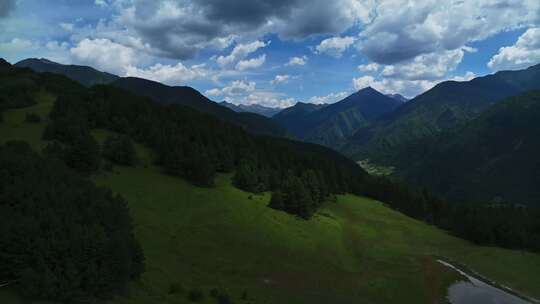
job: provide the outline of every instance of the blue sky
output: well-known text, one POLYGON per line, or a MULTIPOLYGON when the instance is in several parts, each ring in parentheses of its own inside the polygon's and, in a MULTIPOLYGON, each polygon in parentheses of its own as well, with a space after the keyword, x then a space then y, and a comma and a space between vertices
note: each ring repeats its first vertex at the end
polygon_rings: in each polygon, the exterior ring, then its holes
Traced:
POLYGON ((371 86, 384 93, 399 93, 412 98, 442 81, 451 79, 460 81, 506 69, 520 69, 540 62, 540 0, 425 0, 421 1, 391 0, 145 0, 1 0, 0 5, 0 56, 13 63, 29 57, 42 57, 63 63, 87 65, 122 76, 134 76, 152 79, 172 85, 191 85, 216 101, 226 100, 238 103, 286 107, 299 101, 317 103, 334 102, 366 86, 371 86))

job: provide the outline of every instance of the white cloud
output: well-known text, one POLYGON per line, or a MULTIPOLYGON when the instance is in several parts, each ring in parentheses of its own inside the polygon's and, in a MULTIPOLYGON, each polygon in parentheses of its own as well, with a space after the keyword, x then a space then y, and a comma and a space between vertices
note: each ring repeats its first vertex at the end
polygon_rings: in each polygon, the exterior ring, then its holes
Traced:
POLYGON ((464 81, 469 81, 475 78, 476 76, 476 74, 470 71, 467 71, 465 75, 461 76, 455 76, 451 78, 451 80, 463 82, 464 81))
POLYGON ((316 48, 316 53, 321 54, 326 54, 335 58, 340 58, 345 50, 347 50, 356 40, 356 38, 349 36, 344 37, 335 37, 326 39, 321 42, 316 48))
POLYGON ((18 38, 15 38, 5 42, 0 42, 0 55, 11 62, 16 62, 22 59, 36 57, 45 58, 62 63, 68 63, 69 61, 68 43, 64 42, 60 43, 57 41, 52 40, 44 44, 36 41, 18 38))
POLYGON ((205 94, 211 96, 227 96, 227 97, 244 95, 251 92, 255 91, 256 87, 256 82, 250 82, 239 80, 237 80, 230 83, 231 84, 220 89, 216 88, 206 91, 205 94))
POLYGON ((507 70, 522 69, 540 62, 540 28, 536 27, 537 28, 530 28, 520 36, 514 45, 500 48, 498 53, 489 60, 488 67, 491 69, 496 71, 501 70, 507 70))
POLYGON ((284 108, 289 107, 295 104, 296 100, 293 98, 284 96, 284 94, 272 92, 264 91, 256 91, 242 98, 237 99, 235 102, 248 105, 255 104, 271 107, 284 108))
POLYGON ((430 80, 442 78, 450 72, 453 71, 462 60, 464 55, 464 50, 460 49, 455 49, 457 50, 444 51, 438 53, 422 54, 412 59, 392 65, 385 65, 382 72, 383 77, 388 77, 412 80, 430 80))
POLYGON ((375 63, 391 64, 410 59, 422 54, 437 53, 461 48, 470 42, 482 40, 503 31, 537 24, 540 20, 540 1, 534 0, 510 0, 506 1, 492 0, 459 1, 449 0, 432 0, 418 1, 396 0, 382 0, 372 8, 376 13, 360 34, 358 46, 359 50, 375 63))
POLYGON ((343 99, 347 97, 350 93, 345 91, 337 93, 331 93, 325 96, 315 96, 311 97, 308 101, 309 103, 318 104, 329 104, 334 103, 343 99))
POLYGON ((432 88, 437 84, 446 80, 463 81, 469 81, 477 76, 472 72, 468 71, 465 75, 459 76, 447 77, 431 80, 411 80, 407 79, 376 77, 369 75, 359 77, 353 79, 353 88, 356 90, 360 90, 367 87, 371 87, 385 94, 401 94, 408 98, 412 98, 432 88))
MULTIPOLYGON (((360 1, 356 0, 336 0, 332 1, 320 0, 285 0, 261 1, 239 0, 230 1, 216 0, 193 1, 179 0, 117 0, 119 19, 124 28, 142 38, 145 44, 150 44, 168 57, 178 59, 190 59, 199 51, 216 45, 217 40, 235 35, 247 39, 255 39, 271 34, 277 34, 283 40, 291 39, 300 40, 315 35, 335 35, 340 34, 359 22, 369 22, 375 12, 371 9, 375 0, 360 1)), ((114 5, 109 2, 109 8, 114 5)))
POLYGON ((276 75, 274 79, 271 82, 271 84, 275 85, 279 84, 283 84, 288 82, 292 77, 289 75, 276 75))
POLYGON ((0 52, 5 53, 9 53, 22 51, 38 47, 36 44, 29 40, 23 39, 15 38, 9 41, 0 43, 0 52))
POLYGON ((286 65, 289 66, 296 66, 294 65, 302 66, 307 64, 308 57, 307 56, 304 56, 300 57, 291 57, 286 65))
POLYGON ((371 72, 377 72, 379 69, 380 65, 376 63, 368 63, 370 64, 359 65, 358 68, 359 71, 364 72, 370 73, 371 72))
POLYGON ((266 43, 262 41, 255 41, 245 44, 240 44, 236 45, 228 56, 220 56, 216 58, 216 62, 223 67, 230 65, 232 65, 245 58, 252 53, 256 51, 261 48, 263 48, 270 44, 270 41, 266 43))
POLYGON ((95 6, 96 5, 100 7, 104 8, 108 7, 108 4, 106 0, 95 0, 94 4, 95 2, 95 6))
POLYGON ((127 71, 128 67, 138 66, 141 63, 147 60, 146 56, 137 52, 131 48, 114 42, 108 39, 90 39, 86 38, 81 41, 74 47, 69 50, 76 62, 83 64, 87 64, 99 69, 109 72, 124 75, 127 71))
POLYGON ((59 23, 60 27, 66 31, 71 32, 73 31, 75 26, 74 25, 73 23, 59 23))
POLYGON ((380 92, 386 94, 394 94, 398 93, 403 95, 408 98, 413 97, 425 91, 430 89, 438 83, 437 81, 419 80, 406 80, 386 78, 378 79, 372 76, 364 76, 353 79, 353 86, 355 90, 360 90, 367 87, 371 87, 380 92))
POLYGON ((257 90, 255 82, 252 82, 237 80, 230 83, 229 85, 222 88, 216 88, 205 91, 205 95, 216 97, 220 97, 229 102, 236 104, 243 104, 247 105, 256 104, 272 107, 281 107, 279 108, 288 107, 294 105, 295 101, 293 98, 288 97, 281 93, 262 90, 257 90))
POLYGON ((266 54, 262 54, 262 55, 256 58, 255 58, 244 60, 239 61, 236 66, 236 69, 240 71, 244 71, 244 70, 257 68, 261 66, 265 63, 266 59, 266 54))
POLYGON ((184 84, 187 82, 195 80, 206 79, 210 77, 213 73, 213 72, 207 69, 205 65, 195 65, 191 67, 187 67, 180 62, 175 65, 168 65, 156 64, 146 69, 141 69, 134 66, 127 66, 125 76, 143 78, 160 82, 171 85, 177 85, 184 84))

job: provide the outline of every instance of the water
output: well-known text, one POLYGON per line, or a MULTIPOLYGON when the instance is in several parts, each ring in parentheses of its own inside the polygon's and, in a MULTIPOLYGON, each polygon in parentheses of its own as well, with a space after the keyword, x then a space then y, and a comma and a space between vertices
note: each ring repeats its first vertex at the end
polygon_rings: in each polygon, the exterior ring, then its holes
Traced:
POLYGON ((444 261, 438 260, 438 262, 453 269, 466 277, 470 281, 464 281, 458 282, 450 286, 448 290, 448 299, 451 304, 531 304, 531 303, 504 290, 491 285, 474 277, 473 277, 454 266, 444 261))

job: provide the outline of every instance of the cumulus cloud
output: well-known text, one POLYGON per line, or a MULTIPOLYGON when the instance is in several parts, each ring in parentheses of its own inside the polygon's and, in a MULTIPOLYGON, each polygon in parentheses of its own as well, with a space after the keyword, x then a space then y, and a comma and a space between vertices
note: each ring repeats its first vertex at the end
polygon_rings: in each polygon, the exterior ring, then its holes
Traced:
POLYGON ((307 64, 307 60, 308 60, 307 56, 304 56, 300 57, 291 57, 286 65, 289 66, 293 66, 297 65, 298 66, 302 66, 307 64))
POLYGON ((361 33, 358 45, 359 50, 375 63, 392 64, 413 58, 419 55, 458 49, 472 41, 478 41, 505 30, 513 29, 539 22, 540 1, 530 0, 497 1, 489 0, 467 1, 441 0, 411 1, 405 0, 385 0, 376 5, 374 9, 377 14, 361 33))
POLYGON ((347 97, 350 93, 345 91, 337 93, 331 93, 325 96, 315 96, 311 97, 308 101, 309 103, 318 104, 329 104, 334 103, 343 99, 347 97))
POLYGON ((15 9, 16 5, 16 0, 4 0, 0 1, 0 18, 2 18, 6 17, 15 9))
POLYGON ((522 34, 514 45, 500 48, 497 54, 491 58, 488 63, 488 67, 493 70, 507 70, 522 69, 540 62, 540 28, 536 27, 537 28, 530 28, 522 34))
POLYGON ((74 47, 70 49, 70 52, 76 62, 89 65, 108 72, 124 75, 129 67, 136 66, 145 60, 144 55, 139 54, 133 49, 114 42, 108 39, 92 39, 86 38, 81 41, 74 47))
POLYGON ((216 62, 223 67, 233 64, 245 58, 252 53, 257 51, 258 49, 266 47, 271 42, 256 41, 252 41, 254 42, 243 44, 239 44, 235 46, 229 55, 225 56, 220 56, 216 58, 216 62))
POLYGON ((271 84, 275 85, 279 84, 283 84, 288 82, 292 77, 289 75, 276 75, 274 79, 271 82, 271 84))
POLYGON ((376 77, 378 76, 367 75, 361 76, 353 79, 352 83, 355 90, 360 90, 367 87, 371 87, 385 94, 400 94, 408 98, 412 98, 432 88, 437 84, 446 80, 463 81, 469 81, 476 77, 474 73, 468 70, 464 75, 460 75, 448 77, 445 76, 437 79, 425 80, 426 79, 417 80, 394 78, 376 77))
POLYGON ((105 8, 109 6, 108 2, 105 0, 96 0, 94 1, 95 5, 96 5, 100 7, 105 8))
POLYGON ((264 54, 260 56, 259 57, 250 59, 244 60, 239 61, 236 66, 236 69, 240 71, 244 71, 244 70, 257 68, 261 66, 265 63, 266 59, 266 54, 264 54))
POLYGON ((359 90, 370 87, 385 94, 394 94, 398 93, 403 95, 408 98, 413 97, 425 91, 430 89, 438 83, 438 81, 420 80, 406 80, 386 78, 379 79, 369 75, 356 78, 353 79, 353 86, 355 90, 359 90))
POLYGON ((257 104, 270 107, 280 108, 284 108, 289 107, 295 104, 296 100, 291 97, 287 97, 283 94, 274 92, 264 91, 256 91, 242 98, 239 98, 235 100, 236 103, 249 105, 253 104, 257 104))
POLYGON ((360 65, 358 66, 358 70, 361 72, 369 73, 373 72, 377 72, 379 69, 380 65, 376 63, 370 63, 368 64, 360 65))
POLYGON ((260 90, 256 88, 256 82, 237 80, 224 87, 211 89, 205 92, 206 95, 216 97, 220 97, 231 103, 238 104, 243 104, 247 105, 256 104, 272 107, 277 107, 282 108, 291 106, 295 103, 295 99, 285 96, 284 94, 270 91, 260 90))
POLYGON ((463 82, 464 81, 469 81, 475 78, 476 76, 476 74, 470 71, 467 71, 465 75, 461 76, 455 76, 451 78, 451 80, 463 82))
POLYGON ((156 64, 146 69, 138 68, 134 66, 128 66, 126 70, 125 76, 143 78, 160 82, 171 85, 175 85, 184 84, 190 81, 209 78, 213 73, 213 71, 207 69, 205 64, 188 67, 179 62, 175 65, 168 65, 156 64))
POLYGON ((231 84, 222 88, 216 88, 206 91, 205 94, 211 96, 227 96, 227 97, 243 95, 252 92, 256 89, 256 82, 250 82, 239 80, 237 80, 230 83, 231 84))
POLYGON ((356 38, 349 36, 344 37, 335 37, 326 39, 321 42, 315 49, 317 54, 326 54, 335 58, 340 58, 345 50, 347 50, 356 40, 356 38))
POLYGON ((436 53, 424 54, 417 56, 410 60, 392 65, 385 65, 381 74, 385 77, 398 78, 412 80, 427 80, 440 79, 455 69, 462 60, 464 55, 464 50, 460 49, 437 52, 436 53))
POLYGON ((136 32, 144 41, 170 58, 185 59, 192 58, 200 49, 220 46, 219 41, 238 35, 245 37, 260 37, 270 33, 277 33, 282 39, 302 39, 312 35, 325 34, 338 34, 349 28, 359 20, 368 20, 368 11, 365 5, 356 0, 338 0, 329 2, 325 0, 280 0, 268 1, 234 0, 227 1, 217 0, 184 1, 164 0, 145 0, 127 1, 117 0, 120 4, 119 21, 130 31, 136 32))

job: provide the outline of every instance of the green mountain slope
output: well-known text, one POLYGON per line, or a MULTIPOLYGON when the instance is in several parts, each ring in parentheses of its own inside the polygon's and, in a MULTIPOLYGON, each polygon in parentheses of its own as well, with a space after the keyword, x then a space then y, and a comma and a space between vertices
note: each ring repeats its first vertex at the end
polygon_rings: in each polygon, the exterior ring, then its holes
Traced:
POLYGON ((438 85, 401 106, 395 111, 379 118, 373 124, 360 129, 350 138, 349 142, 341 151, 357 160, 369 158, 377 161, 391 164, 393 159, 401 149, 397 146, 413 143, 426 137, 434 136, 443 130, 449 129, 474 118, 494 104, 507 97, 515 95, 527 90, 540 89, 540 64, 521 71, 506 71, 464 82, 447 81, 438 85))
MULTIPOLYGON (((431 303, 444 301, 447 286, 460 276, 435 262, 435 256, 443 256, 461 263, 489 278, 531 296, 540 297, 540 256, 534 254, 472 245, 431 226, 407 217, 375 201, 351 195, 340 195, 335 202, 327 202, 311 220, 307 221, 266 207, 270 198, 270 194, 253 195, 232 187, 230 175, 218 175, 215 188, 198 188, 178 178, 161 174, 161 169, 153 166, 152 153, 140 145, 136 145, 137 156, 140 161, 136 167, 115 167, 114 172, 102 172, 93 178, 98 185, 107 186, 127 199, 134 224, 136 237, 140 242, 146 255, 146 270, 140 281, 133 283, 125 295, 106 302, 111 304, 166 303, 190 303, 187 298, 190 289, 201 288, 206 297, 202 303, 216 303, 209 296, 209 291, 214 288, 227 292, 235 303, 431 303), (241 300, 245 291, 248 301, 241 300)), ((46 145, 41 136, 47 123, 47 114, 52 107, 54 96, 42 92, 36 105, 6 111, 0 127, 0 143, 14 139, 25 140, 38 149, 46 145), (39 124, 24 122, 27 113, 38 113, 45 119, 39 124)), ((38 303, 18 296, 9 286, 0 288, 0 302, 9 304, 38 303)), ((97 129, 93 134, 100 142, 111 133, 97 129)))
POLYGON ((37 59, 33 58, 29 59, 23 60, 15 64, 16 67, 23 68, 29 68, 37 72, 47 72, 65 75, 66 76, 86 86, 91 86, 99 84, 108 84, 120 77, 109 73, 99 71, 88 66, 70 65, 64 65, 45 59, 37 59))
POLYGON ((210 100, 194 89, 186 86, 180 87, 170 87, 154 81, 136 78, 121 78, 115 75, 99 71, 87 66, 69 65, 64 65, 45 59, 28 59, 18 62, 13 66, 23 68, 29 68, 37 72, 48 72, 63 75, 88 87, 101 84, 111 84, 129 91, 138 95, 149 97, 160 103, 169 104, 179 104, 188 106, 204 113, 210 114, 224 120, 240 126, 253 133, 282 137, 286 135, 286 130, 268 118, 252 113, 237 113, 210 100))
POLYGON ((164 104, 177 104, 190 107, 204 113, 210 114, 223 120, 240 126, 252 133, 275 136, 285 136, 287 131, 269 118, 253 113, 238 113, 226 107, 220 105, 212 101, 193 88, 184 86, 167 86, 160 83, 144 79, 130 77, 125 78, 121 78, 112 83, 112 85, 118 87, 138 95, 150 97, 157 102, 164 104))
POLYGON ((384 114, 391 112, 399 106, 401 102, 382 94, 371 88, 367 88, 361 90, 342 100, 336 103, 319 108, 302 104, 290 111, 283 111, 275 116, 274 120, 278 122, 290 131, 298 138, 302 140, 332 147, 334 148, 342 144, 359 128, 367 125, 372 121, 384 114))
POLYGON ((408 180, 433 189, 457 201, 496 202, 510 202, 519 204, 540 206, 540 161, 538 157, 540 153, 540 91, 532 91, 500 102, 475 119, 460 127, 447 132, 427 143, 427 148, 419 151, 408 151, 399 162, 404 176, 408 180))

